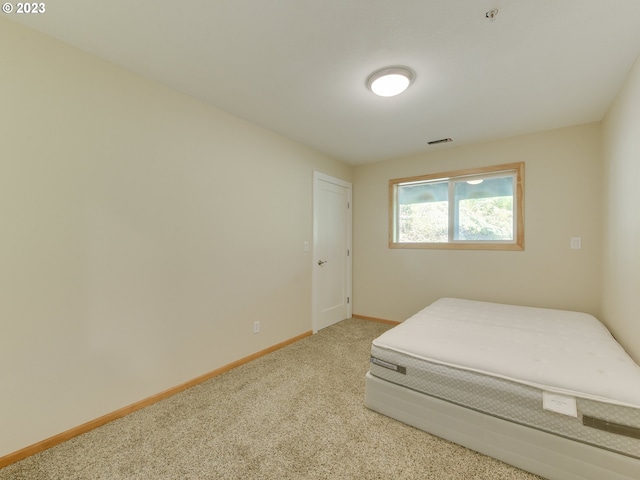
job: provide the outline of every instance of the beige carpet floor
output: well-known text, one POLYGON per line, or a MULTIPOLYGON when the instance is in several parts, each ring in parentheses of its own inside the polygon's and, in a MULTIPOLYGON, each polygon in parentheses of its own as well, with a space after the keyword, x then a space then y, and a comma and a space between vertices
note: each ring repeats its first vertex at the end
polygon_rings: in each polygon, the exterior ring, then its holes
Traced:
POLYGON ((530 480, 539 478, 493 459, 448 442, 369 410, 364 405, 364 379, 368 366, 370 342, 390 326, 364 320, 348 319, 316 334, 165 400, 36 455, 0 470, 0 480, 183 479, 489 479, 530 480))

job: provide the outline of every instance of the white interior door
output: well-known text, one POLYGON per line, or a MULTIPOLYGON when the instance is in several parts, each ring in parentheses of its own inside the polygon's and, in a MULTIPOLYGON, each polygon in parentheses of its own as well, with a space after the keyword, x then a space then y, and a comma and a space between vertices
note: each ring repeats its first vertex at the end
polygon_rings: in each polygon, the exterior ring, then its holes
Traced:
POLYGON ((314 333, 321 329, 351 317, 351 237, 352 219, 351 208, 352 184, 314 171, 314 231, 313 254, 313 329, 314 333))

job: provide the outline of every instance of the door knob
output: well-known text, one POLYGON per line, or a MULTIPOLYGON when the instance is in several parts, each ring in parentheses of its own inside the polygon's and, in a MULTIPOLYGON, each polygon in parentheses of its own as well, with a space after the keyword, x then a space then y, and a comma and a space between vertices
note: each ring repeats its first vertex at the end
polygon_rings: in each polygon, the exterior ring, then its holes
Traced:
POLYGON ((318 261, 318 265, 321 266, 326 263, 327 263, 327 261, 319 260, 318 261))

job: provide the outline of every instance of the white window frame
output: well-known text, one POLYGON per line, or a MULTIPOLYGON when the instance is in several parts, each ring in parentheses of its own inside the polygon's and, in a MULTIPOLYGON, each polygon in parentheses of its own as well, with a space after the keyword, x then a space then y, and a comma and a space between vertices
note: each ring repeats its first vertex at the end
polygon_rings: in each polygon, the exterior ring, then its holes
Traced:
POLYGON ((524 162, 508 164, 447 172, 389 180, 389 248, 460 249, 489 250, 524 250, 524 162), (456 182, 505 176, 505 174, 512 174, 514 178, 513 198, 514 204, 514 223, 513 228, 514 236, 513 240, 454 240, 454 232, 456 221, 454 217, 456 212, 453 192, 456 182), (398 186, 421 183, 434 183, 436 182, 448 182, 448 195, 449 199, 448 224, 449 233, 447 242, 420 243, 416 242, 398 242, 398 186))

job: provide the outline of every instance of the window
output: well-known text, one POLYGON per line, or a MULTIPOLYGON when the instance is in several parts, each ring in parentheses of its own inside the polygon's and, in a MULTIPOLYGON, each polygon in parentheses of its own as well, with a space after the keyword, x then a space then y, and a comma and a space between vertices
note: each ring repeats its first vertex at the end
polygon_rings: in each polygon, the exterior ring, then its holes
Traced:
POLYGON ((524 162, 512 164, 390 180, 390 248, 490 249, 495 250, 524 250, 524 218, 523 214, 524 188, 523 182, 524 162))

